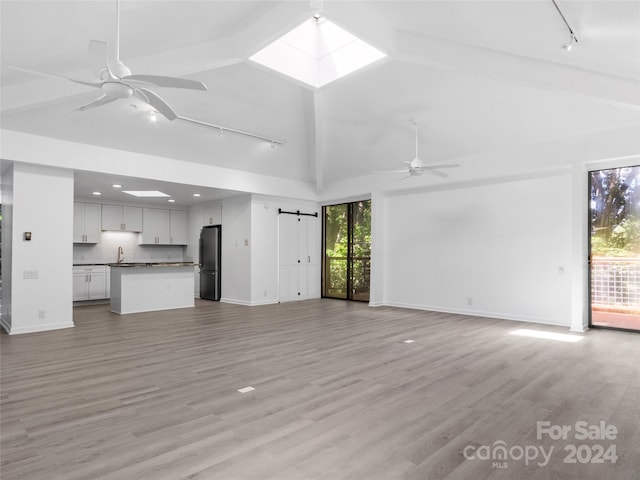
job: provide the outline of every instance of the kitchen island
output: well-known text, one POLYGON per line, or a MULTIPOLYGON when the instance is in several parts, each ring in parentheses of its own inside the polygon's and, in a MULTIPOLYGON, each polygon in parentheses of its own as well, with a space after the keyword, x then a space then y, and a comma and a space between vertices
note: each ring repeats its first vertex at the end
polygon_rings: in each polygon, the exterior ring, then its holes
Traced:
POLYGON ((194 263, 170 262, 168 263, 118 263, 110 264, 111 270, 111 311, 120 314, 124 314, 191 307, 195 307, 194 292, 194 263))

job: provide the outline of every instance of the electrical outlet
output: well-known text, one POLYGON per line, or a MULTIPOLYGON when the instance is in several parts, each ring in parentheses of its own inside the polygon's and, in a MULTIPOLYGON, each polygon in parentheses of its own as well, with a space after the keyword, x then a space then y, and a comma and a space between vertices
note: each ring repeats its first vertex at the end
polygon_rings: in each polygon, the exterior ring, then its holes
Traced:
POLYGON ((45 319, 46 317, 46 311, 44 310, 38 310, 38 318, 41 319, 45 319))
POLYGON ((23 279, 37 279, 39 278, 39 274, 38 270, 24 270, 23 273, 23 279))
POLYGON ((467 300, 467 305, 472 305, 473 303, 473 299, 472 297, 468 297, 467 300))

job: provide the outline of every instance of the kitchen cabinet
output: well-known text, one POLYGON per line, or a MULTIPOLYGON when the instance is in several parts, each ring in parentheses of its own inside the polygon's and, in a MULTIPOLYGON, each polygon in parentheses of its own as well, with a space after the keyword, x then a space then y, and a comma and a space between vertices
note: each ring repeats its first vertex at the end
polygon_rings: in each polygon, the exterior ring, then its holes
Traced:
POLYGON ((187 245, 187 211, 170 210, 170 243, 173 245, 187 245))
POLYGON ((141 232, 143 228, 143 208, 139 207, 116 205, 102 205, 102 230, 115 231, 141 232))
POLYGON ((74 202, 73 243, 100 243, 101 237, 101 205, 97 204, 74 202))
POLYGON ((139 244, 156 245, 166 245, 170 244, 171 233, 170 230, 170 211, 165 209, 143 208, 143 228, 139 240, 139 244))
POLYGON ((222 224, 222 209, 221 204, 217 204, 213 205, 210 205, 202 208, 202 226, 214 225, 218 225, 222 224))
POLYGON ((106 285, 106 273, 105 266, 73 266, 73 301, 81 301, 107 298, 106 285))
POLYGON ((187 212, 183 211, 149 208, 143 208, 143 228, 139 238, 139 244, 144 245, 187 245, 187 212))

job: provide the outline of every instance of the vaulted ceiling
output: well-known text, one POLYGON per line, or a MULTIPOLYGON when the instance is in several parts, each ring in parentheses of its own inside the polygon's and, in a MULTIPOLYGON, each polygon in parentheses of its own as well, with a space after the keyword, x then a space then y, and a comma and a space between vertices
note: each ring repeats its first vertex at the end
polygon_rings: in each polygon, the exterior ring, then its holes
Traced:
POLYGON ((7 67, 11 65, 50 74, 92 80, 87 64, 87 47, 91 39, 106 41, 115 57, 116 1, 1 1, 2 91, 2 128, 75 142, 308 182, 320 193, 351 180, 395 189, 402 175, 379 175, 371 172, 398 169, 415 156, 412 117, 420 123, 420 156, 425 163, 457 163, 448 180, 428 175, 414 181, 435 184, 552 168, 576 161, 640 154, 640 3, 636 1, 557 0, 580 40, 570 53, 560 47, 570 36, 551 0, 483 1, 223 1, 121 0, 120 57, 133 72, 177 76, 202 81, 208 86, 207 92, 159 88, 153 89, 182 116, 283 140, 284 145, 273 148, 266 142, 176 120, 152 122, 137 100, 127 99, 86 111, 74 110, 98 96, 98 90, 57 78, 37 75, 7 67), (326 17, 388 54, 388 58, 319 89, 313 89, 249 61, 251 55, 309 17, 320 7, 326 17))

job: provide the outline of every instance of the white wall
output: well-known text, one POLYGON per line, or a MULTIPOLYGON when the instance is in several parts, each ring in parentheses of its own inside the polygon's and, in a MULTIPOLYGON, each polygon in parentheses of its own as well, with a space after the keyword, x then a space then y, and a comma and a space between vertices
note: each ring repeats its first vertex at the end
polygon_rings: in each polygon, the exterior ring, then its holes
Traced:
POLYGON ((462 313, 571 326, 571 296, 572 240, 571 217, 572 199, 570 174, 549 177, 438 191, 384 197, 383 219, 385 231, 383 261, 384 273, 383 304, 439 311, 462 313))
POLYGON ((3 327, 13 334, 72 327, 72 260, 73 206, 73 171, 15 163, 12 172, 3 173, 3 190, 11 184, 12 193, 10 221, 10 242, 3 242, 3 254, 11 255, 9 271, 3 270, 3 287, 9 287, 3 294, 3 327), (24 232, 32 232, 32 241, 24 241, 24 232), (10 316, 5 323, 5 312, 10 316), (37 278, 24 278, 30 275, 37 278))
POLYGON ((251 305, 251 251, 250 247, 251 241, 251 198, 249 194, 224 199, 222 207, 222 235, 221 258, 221 301, 245 305, 251 305))

